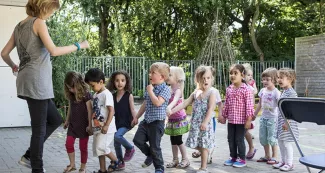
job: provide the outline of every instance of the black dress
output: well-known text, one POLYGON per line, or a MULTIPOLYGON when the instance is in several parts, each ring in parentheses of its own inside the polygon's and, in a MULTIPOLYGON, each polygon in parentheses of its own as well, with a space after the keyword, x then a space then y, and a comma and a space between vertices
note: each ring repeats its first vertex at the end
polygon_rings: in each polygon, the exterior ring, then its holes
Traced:
POLYGON ((84 138, 89 136, 88 132, 86 131, 86 127, 87 129, 89 123, 88 118, 88 114, 86 102, 92 99, 91 93, 87 92, 82 101, 78 102, 75 100, 70 100, 70 110, 69 125, 67 134, 68 136, 72 136, 76 138, 84 138))

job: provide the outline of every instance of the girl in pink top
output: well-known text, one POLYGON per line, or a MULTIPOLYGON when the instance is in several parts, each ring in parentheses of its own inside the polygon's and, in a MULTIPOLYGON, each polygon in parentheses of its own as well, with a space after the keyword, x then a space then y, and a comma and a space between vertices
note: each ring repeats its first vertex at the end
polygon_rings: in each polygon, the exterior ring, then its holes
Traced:
POLYGON ((245 75, 245 69, 243 65, 237 64, 230 67, 230 79, 232 83, 226 90, 226 97, 224 109, 222 116, 218 117, 219 122, 225 124, 228 118, 228 140, 231 158, 223 163, 227 166, 242 167, 246 166, 245 155, 246 149, 244 139, 245 134, 246 130, 251 128, 251 121, 254 114, 254 109, 252 101, 252 95, 251 91, 245 83, 243 79, 245 75), (238 149, 238 154, 236 153, 238 149))
MULTIPOLYGON (((170 135, 170 138, 172 146, 173 157, 173 161, 167 164, 166 167, 169 168, 177 167, 184 168, 189 166, 190 164, 186 154, 186 148, 183 143, 182 139, 182 135, 189 131, 189 123, 186 118, 186 113, 184 109, 182 109, 169 116, 168 122, 165 129, 165 134, 170 135), (178 157, 178 148, 182 155, 182 159, 180 163, 178 157)), ((170 113, 172 108, 173 108, 183 103, 183 92, 184 88, 185 74, 182 68, 171 66, 170 69, 170 74, 169 78, 168 83, 171 87, 171 97, 169 101, 169 104, 167 108, 167 113, 170 113)))

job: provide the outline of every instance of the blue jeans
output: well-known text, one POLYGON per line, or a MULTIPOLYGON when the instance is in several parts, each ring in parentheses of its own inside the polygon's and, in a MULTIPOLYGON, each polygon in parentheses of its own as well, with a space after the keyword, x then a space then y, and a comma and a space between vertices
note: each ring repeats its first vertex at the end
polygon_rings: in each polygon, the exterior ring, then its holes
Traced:
POLYGON ((119 159, 117 160, 123 160, 121 144, 126 150, 130 150, 134 147, 123 137, 125 133, 126 133, 130 130, 129 129, 125 127, 122 127, 118 129, 116 133, 115 131, 114 140, 114 146, 117 158, 119 159))

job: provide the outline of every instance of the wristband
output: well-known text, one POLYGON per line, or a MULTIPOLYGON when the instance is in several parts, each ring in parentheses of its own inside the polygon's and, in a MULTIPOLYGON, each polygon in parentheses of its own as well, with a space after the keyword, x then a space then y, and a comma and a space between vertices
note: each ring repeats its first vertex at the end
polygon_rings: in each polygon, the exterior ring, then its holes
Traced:
POLYGON ((77 41, 76 43, 73 44, 77 47, 77 51, 81 50, 80 49, 80 45, 77 41))

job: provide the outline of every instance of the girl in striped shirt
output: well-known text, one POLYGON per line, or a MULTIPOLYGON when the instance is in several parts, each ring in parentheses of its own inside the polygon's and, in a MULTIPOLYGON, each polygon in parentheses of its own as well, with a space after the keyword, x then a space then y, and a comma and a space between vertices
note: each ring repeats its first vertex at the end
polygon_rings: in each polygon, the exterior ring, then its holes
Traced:
MULTIPOLYGON (((274 168, 279 169, 283 171, 289 171, 293 170, 293 151, 292 142, 294 142, 293 136, 292 136, 288 130, 288 127, 286 121, 280 113, 279 112, 277 127, 277 137, 280 150, 281 154, 281 161, 277 164, 273 165, 274 168)), ((278 71, 278 79, 277 81, 279 85, 283 90, 282 94, 281 94, 280 98, 289 97, 297 97, 297 93, 296 92, 292 87, 292 86, 295 82, 296 76, 295 71, 289 68, 283 68, 278 71)), ((298 124, 296 121, 292 120, 288 120, 288 124, 289 123, 295 138, 298 140, 299 134, 298 128, 298 124)))
POLYGON ((230 79, 232 83, 226 90, 226 97, 224 109, 222 116, 218 116, 218 121, 224 124, 226 123, 226 119, 228 119, 228 140, 230 152, 230 159, 224 162, 224 165, 238 167, 238 168, 246 166, 245 155, 246 149, 244 140, 245 132, 251 128, 251 124, 252 118, 254 114, 254 107, 252 101, 252 92, 245 83, 244 78, 245 74, 245 70, 244 66, 240 64, 237 64, 230 67, 230 79), (238 154, 236 153, 238 149, 238 154))

